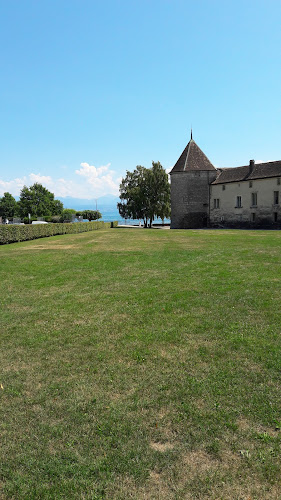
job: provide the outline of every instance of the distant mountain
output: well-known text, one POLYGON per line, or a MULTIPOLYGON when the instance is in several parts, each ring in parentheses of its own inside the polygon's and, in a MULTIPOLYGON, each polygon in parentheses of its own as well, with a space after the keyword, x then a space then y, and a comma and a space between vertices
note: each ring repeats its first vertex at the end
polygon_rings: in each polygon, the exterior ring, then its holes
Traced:
POLYGON ((96 206, 98 210, 101 207, 115 207, 119 200, 119 197, 109 194, 100 197, 96 199, 82 199, 70 197, 59 197, 58 199, 63 202, 64 208, 72 208, 78 210, 87 209, 96 210, 96 206))
POLYGON ((97 199, 98 203, 104 206, 111 205, 109 206, 116 205, 120 201, 119 197, 110 194, 106 195, 105 195, 97 199))

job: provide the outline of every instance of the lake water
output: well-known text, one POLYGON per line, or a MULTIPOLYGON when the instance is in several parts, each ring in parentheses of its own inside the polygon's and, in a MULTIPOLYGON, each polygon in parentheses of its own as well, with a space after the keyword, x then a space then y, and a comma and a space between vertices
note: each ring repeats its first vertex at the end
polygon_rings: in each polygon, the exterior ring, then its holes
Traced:
MULTIPOLYGON (((131 219, 127 219, 126 222, 120 215, 118 209, 110 206, 105 206, 100 205, 98 208, 102 215, 102 220, 105 222, 118 221, 119 224, 134 224, 138 225, 139 223, 139 219, 135 220, 131 219)), ((162 220, 160 219, 155 219, 152 224, 162 224, 162 220)), ((164 219, 164 223, 166 224, 170 224, 170 219, 164 219)))

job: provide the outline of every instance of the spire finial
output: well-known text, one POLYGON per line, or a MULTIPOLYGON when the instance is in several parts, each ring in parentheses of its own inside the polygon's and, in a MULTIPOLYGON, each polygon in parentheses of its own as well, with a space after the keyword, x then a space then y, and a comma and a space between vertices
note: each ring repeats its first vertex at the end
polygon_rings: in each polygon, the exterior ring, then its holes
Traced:
POLYGON ((193 140, 192 133, 192 125, 191 128, 191 140, 193 140))

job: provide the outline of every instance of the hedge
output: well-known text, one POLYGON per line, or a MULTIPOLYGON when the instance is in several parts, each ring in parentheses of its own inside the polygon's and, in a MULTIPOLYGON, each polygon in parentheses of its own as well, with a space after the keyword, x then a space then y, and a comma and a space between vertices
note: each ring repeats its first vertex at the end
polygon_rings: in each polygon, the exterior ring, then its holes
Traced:
POLYGON ((90 222, 66 223, 55 223, 32 225, 0 225, 0 244, 4 244, 29 240, 63 234, 72 234, 101 229, 110 228, 111 224, 110 222, 96 221, 90 222))

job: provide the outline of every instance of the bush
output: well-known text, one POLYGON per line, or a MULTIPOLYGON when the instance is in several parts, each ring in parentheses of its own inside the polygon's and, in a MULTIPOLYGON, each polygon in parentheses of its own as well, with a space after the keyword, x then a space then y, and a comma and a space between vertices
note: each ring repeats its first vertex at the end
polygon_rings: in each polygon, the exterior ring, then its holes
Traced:
POLYGON ((55 216, 51 216, 50 221, 50 222, 55 223, 62 223, 63 221, 63 216, 57 215, 53 215, 55 216))
POLYGON ((114 228, 118 227, 118 221, 112 221, 110 224, 112 225, 109 227, 114 228))
POLYGON ((0 244, 5 244, 30 240, 34 239, 62 234, 72 234, 101 229, 110 228, 111 223, 106 223, 102 221, 92 221, 94 222, 78 223, 58 223, 48 224, 28 225, 22 226, 18 225, 0 225, 0 244))
POLYGON ((102 214, 97 210, 84 210, 82 213, 84 219, 88 219, 90 221, 97 220, 101 218, 102 218, 102 214))

